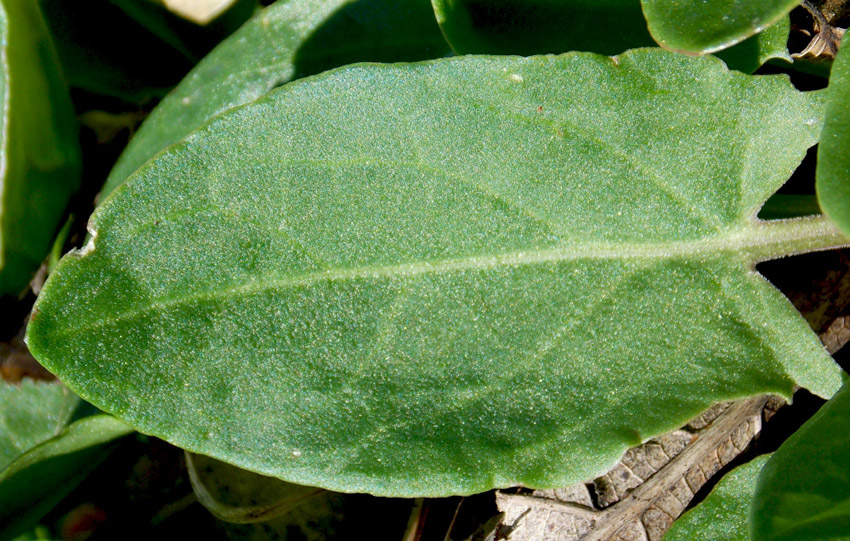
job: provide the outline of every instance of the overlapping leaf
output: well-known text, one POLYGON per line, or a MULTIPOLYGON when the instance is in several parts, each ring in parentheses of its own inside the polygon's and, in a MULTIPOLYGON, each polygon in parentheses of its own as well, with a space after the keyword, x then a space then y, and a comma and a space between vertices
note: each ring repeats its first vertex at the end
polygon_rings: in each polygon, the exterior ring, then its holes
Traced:
POLYGON ((68 200, 79 184, 79 153, 76 122, 70 100, 59 73, 54 51, 37 3, 5 0, 0 3, 0 46, 2 50, 2 65, 0 69, 0 192, 0 295, 17 295, 26 287, 32 275, 48 252, 68 200))
POLYGON ((850 386, 846 385, 776 451, 762 470, 749 517, 751 539, 789 540, 806 539, 846 539, 850 528, 850 473, 846 467, 850 458, 850 386))
POLYGON ((736 468, 725 475, 704 501, 677 519, 664 537, 664 541, 704 539, 731 541, 745 541, 749 540, 748 519, 750 507, 756 488, 756 482, 762 468, 770 455, 762 455, 736 468))
POLYGON ((96 467, 107 457, 114 447, 112 442, 133 432, 131 427, 109 415, 98 414, 83 418, 71 424, 55 436, 24 453, 0 472, 0 538, 7 539, 31 527, 46 513, 71 491, 96 467))
POLYGON ((131 427, 108 415, 87 416, 92 408, 59 382, 44 382, 24 379, 19 386, 0 381, 0 539, 8 539, 30 527, 75 487, 110 451, 107 442, 131 432, 131 427), (75 418, 79 419, 68 425, 75 418))
POLYGON ((771 60, 780 59, 791 62, 792 58, 788 52, 787 43, 790 31, 790 19, 786 17, 762 32, 743 41, 729 48, 718 52, 717 56, 724 60, 730 68, 749 73, 754 71, 771 60))
POLYGON ((134 137, 112 171, 102 191, 103 198, 158 151, 180 140, 216 114, 258 98, 273 88, 294 79, 346 64, 363 61, 389 62, 410 61, 441 57, 450 52, 433 18, 428 0, 294 0, 278 2, 262 11, 203 60, 170 95, 161 102, 134 137))
POLYGON ((827 113, 821 141, 818 148, 817 177, 817 186, 818 200, 823 211, 846 233, 850 234, 850 156, 847 151, 850 140, 850 53, 840 52, 833 63, 828 92, 827 113))
POLYGON ((664 47, 673 50, 694 53, 708 53, 717 51, 728 47, 758 33, 777 22, 799 4, 801 0, 760 0, 756 2, 748 0, 712 0, 692 1, 670 0, 641 0, 649 31, 657 42, 664 47))
POLYGON ((588 54, 525 58, 468 57, 407 65, 360 65, 289 85, 217 117, 190 137, 158 155, 115 192, 91 218, 92 243, 61 261, 35 307, 27 338, 34 355, 81 395, 139 428, 188 449, 294 483, 386 495, 440 495, 478 492, 498 485, 562 486, 591 477, 613 463, 626 447, 676 427, 715 402, 761 393, 790 394, 795 383, 827 396, 838 387, 837 369, 799 315, 752 267, 757 260, 846 242, 823 218, 760 224, 753 215, 791 173, 820 132, 821 95, 798 93, 784 77, 752 77, 729 71, 716 58, 692 58, 658 50, 638 50, 614 59, 588 54))
POLYGON ((55 436, 65 427, 79 403, 79 398, 60 383, 35 381, 28 379, 23 380, 20 385, 13 385, 0 379, 0 471, 20 455, 40 443, 55 436))

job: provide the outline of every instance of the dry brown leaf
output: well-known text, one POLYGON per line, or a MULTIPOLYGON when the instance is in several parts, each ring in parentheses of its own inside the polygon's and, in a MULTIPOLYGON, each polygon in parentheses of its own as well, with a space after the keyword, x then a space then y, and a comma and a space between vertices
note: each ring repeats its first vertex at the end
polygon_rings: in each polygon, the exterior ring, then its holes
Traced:
POLYGON ((847 0, 821 0, 818 7, 828 21, 832 23, 846 16, 850 10, 850 2, 847 0))
MULTIPOLYGON (((793 59, 807 59, 817 61, 822 61, 834 59, 846 29, 832 26, 832 19, 817 6, 808 1, 804 1, 800 4, 810 13, 813 19, 813 27, 815 34, 809 44, 800 52, 792 55, 793 59)), ((833 11, 839 7, 832 6, 833 11)), ((834 18, 836 13, 830 12, 834 18)), ((832 2, 832 4, 839 4, 839 2, 832 2)))
POLYGON ((833 354, 842 348, 850 339, 850 316, 841 316, 834 319, 827 329, 819 335, 827 351, 833 354))
POLYGON ((799 53, 792 54, 792 58, 797 59, 806 59, 818 61, 829 60, 834 59, 840 46, 841 41, 845 33, 845 29, 828 25, 818 31, 807 46, 799 53))

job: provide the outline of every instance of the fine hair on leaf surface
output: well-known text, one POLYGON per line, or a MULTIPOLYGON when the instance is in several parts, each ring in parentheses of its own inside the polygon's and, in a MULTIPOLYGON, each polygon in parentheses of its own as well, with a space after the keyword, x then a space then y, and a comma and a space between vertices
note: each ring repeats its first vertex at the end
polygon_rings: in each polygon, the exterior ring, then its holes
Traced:
POLYGON ((358 65, 298 81, 214 118, 185 140, 158 154, 119 187, 92 217, 90 246, 60 262, 35 306, 27 340, 34 355, 84 398, 142 431, 249 470, 331 490, 401 496, 467 494, 505 486, 557 487, 586 479, 607 469, 627 447, 674 428, 716 402, 771 392, 789 397, 796 384, 828 397, 839 387, 838 369, 793 306, 753 269, 757 261, 845 244, 847 240, 823 217, 762 223, 754 216, 816 143, 822 121, 823 94, 797 92, 785 77, 754 77, 730 71, 718 60, 645 48, 613 58, 581 53, 541 57, 462 57, 414 64, 358 65))

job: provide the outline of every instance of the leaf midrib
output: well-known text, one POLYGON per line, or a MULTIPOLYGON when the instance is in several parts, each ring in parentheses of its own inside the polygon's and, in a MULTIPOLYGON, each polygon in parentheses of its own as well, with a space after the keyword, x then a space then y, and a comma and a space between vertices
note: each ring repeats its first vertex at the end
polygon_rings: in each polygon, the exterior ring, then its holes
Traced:
MULTIPOLYGON (((259 275, 247 282, 237 286, 173 297, 166 297, 134 310, 130 310, 85 326, 76 325, 63 333, 76 335, 132 319, 152 311, 159 311, 181 305, 253 294, 274 289, 298 288, 322 282, 335 282, 361 279, 402 278, 428 274, 477 271, 570 261, 610 259, 639 261, 644 260, 701 260, 726 254, 741 262, 743 269, 751 268, 761 258, 759 248, 769 245, 779 245, 773 250, 778 253, 788 253, 788 221, 750 222, 722 234, 695 240, 650 243, 596 242, 579 243, 551 248, 514 251, 501 254, 479 255, 433 261, 412 262, 387 265, 365 265, 354 268, 338 268, 318 271, 282 278, 277 274, 259 275)), ((797 220, 797 223, 809 225, 806 229, 817 230, 826 221, 821 217, 797 220)), ((90 257, 98 251, 90 248, 76 253, 74 259, 90 257)))

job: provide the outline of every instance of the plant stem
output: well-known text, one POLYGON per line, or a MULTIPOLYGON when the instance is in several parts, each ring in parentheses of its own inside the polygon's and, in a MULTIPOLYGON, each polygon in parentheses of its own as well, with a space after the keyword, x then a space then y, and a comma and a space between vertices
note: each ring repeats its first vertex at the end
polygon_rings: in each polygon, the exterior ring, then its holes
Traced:
POLYGON ((846 236, 824 215, 782 220, 757 221, 754 228, 749 229, 747 233, 746 251, 754 262, 759 262, 804 253, 850 247, 850 239, 846 236))

